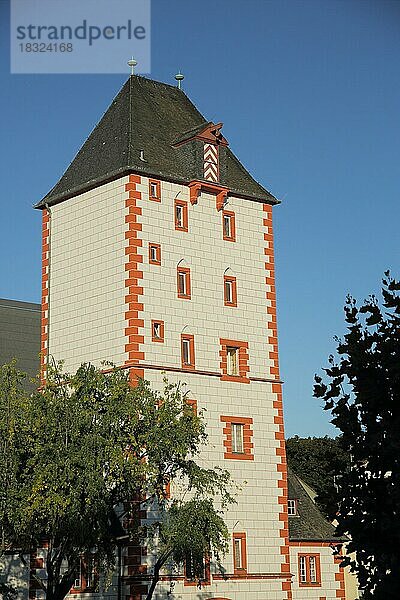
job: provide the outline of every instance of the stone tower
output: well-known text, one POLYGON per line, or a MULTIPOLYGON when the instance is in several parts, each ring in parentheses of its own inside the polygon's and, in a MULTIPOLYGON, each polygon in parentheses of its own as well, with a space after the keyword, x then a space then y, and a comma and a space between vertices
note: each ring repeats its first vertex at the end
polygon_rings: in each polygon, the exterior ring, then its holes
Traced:
MULTIPOLYGON (((222 131, 222 123, 207 122, 181 89, 134 75, 129 78, 55 187, 36 207, 43 210, 43 263, 42 352, 63 360, 70 371, 84 361, 99 365, 105 359, 129 370, 132 381, 141 376, 160 389, 164 371, 171 382, 184 382, 189 396, 199 408, 205 408, 209 443, 201 457, 205 464, 226 467, 243 488, 237 502, 226 518, 231 532, 231 551, 224 559, 225 577, 211 568, 199 592, 183 571, 174 588, 174 598, 234 600, 291 600, 286 468, 281 387, 278 362, 272 212, 277 199, 255 181, 233 153, 222 131)), ((146 577, 139 581, 138 573, 152 568, 147 556, 133 556, 125 549, 124 597, 141 599, 146 577)))

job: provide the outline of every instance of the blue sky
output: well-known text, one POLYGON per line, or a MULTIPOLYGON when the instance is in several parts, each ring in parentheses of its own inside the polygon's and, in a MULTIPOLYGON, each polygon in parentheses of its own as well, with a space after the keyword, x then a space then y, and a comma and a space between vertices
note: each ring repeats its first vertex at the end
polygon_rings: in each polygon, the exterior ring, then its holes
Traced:
MULTIPOLYGON (((224 121, 224 132, 234 150, 256 178, 283 202, 275 211, 276 261, 281 372, 284 384, 286 435, 322 435, 335 433, 319 403, 312 398, 313 374, 322 368, 336 345, 332 336, 344 333, 343 305, 347 292, 361 300, 379 289, 381 276, 388 267, 399 277, 400 135, 399 118, 400 96, 400 3, 396 1, 206 0, 191 3, 186 0, 152 0, 152 78, 172 83, 178 67, 185 75, 184 90, 209 120, 224 121)), ((0 297, 40 302, 40 214, 31 208, 55 183, 125 80, 123 75, 9 75, 9 12, 7 0, 0 0, 0 105, 1 141, 0 297)))

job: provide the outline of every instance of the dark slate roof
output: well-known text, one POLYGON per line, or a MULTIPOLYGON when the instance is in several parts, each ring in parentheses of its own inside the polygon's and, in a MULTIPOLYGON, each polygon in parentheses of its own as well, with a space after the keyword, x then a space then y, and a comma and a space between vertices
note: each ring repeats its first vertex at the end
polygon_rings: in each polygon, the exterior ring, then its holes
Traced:
POLYGON ((290 541, 314 541, 337 542, 344 541, 347 539, 337 536, 335 532, 335 528, 323 515, 306 491, 298 477, 288 467, 288 499, 297 499, 298 516, 289 516, 289 537, 290 541))
POLYGON ((0 299, 0 366, 15 358, 18 360, 17 365, 20 370, 28 373, 31 377, 35 377, 39 371, 39 366, 41 315, 41 308, 39 304, 0 299))
MULTIPOLYGON (((130 76, 98 124, 94 129, 56 185, 35 207, 42 208, 47 204, 53 204, 131 172, 141 173, 183 183, 202 178, 201 153, 195 142, 189 142, 177 147, 173 146, 176 141, 187 136, 188 132, 199 132, 208 122, 181 89, 139 76, 130 76), (145 161, 139 158, 143 149, 145 161)), ((277 203, 276 198, 254 180, 229 149, 221 147, 220 183, 230 189, 233 194, 271 203, 277 203)))

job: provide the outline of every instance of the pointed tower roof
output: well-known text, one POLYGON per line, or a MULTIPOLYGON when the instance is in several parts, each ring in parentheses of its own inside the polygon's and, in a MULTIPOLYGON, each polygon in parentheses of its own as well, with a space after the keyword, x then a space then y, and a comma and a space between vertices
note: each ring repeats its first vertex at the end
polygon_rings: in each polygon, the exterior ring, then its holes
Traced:
MULTIPOLYGON (((199 151, 195 143, 196 133, 205 131, 210 124, 181 90, 175 87, 139 76, 130 76, 56 185, 35 207, 42 208, 47 204, 54 204, 129 173, 133 172, 178 182, 187 183, 202 176, 198 170, 199 151), (176 144, 178 140, 187 140, 187 143, 176 144)), ((234 194, 256 200, 277 203, 277 199, 255 181, 226 145, 219 181, 234 194)), ((220 123, 215 128, 222 128, 220 123)))

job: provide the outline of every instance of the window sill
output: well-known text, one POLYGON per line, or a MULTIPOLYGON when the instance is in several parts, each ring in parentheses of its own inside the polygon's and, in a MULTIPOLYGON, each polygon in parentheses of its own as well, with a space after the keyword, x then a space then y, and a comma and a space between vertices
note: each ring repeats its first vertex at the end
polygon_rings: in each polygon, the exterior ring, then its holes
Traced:
POLYGON ((241 453, 225 452, 224 454, 224 458, 226 459, 239 460, 254 460, 254 455, 247 453, 241 453))
POLYGON ((220 377, 222 381, 230 381, 238 383, 250 383, 250 379, 248 377, 241 375, 230 375, 224 374, 220 377))

